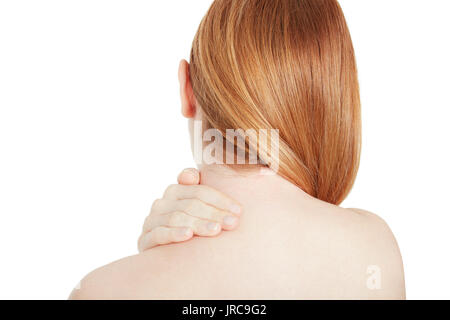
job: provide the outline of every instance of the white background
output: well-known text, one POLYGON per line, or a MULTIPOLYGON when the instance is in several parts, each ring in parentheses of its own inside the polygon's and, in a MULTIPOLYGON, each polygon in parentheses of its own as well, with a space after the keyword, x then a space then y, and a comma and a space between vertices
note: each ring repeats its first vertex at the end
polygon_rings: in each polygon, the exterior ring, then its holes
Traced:
MULTIPOLYGON (((191 43, 197 27, 212 0, 179 1, 114 1, 110 0, 44 1, 0 0, 0 298, 65 299, 76 284, 89 271, 119 258, 136 253, 136 241, 151 204, 176 177, 181 168, 193 166, 185 120, 181 118, 178 94, 177 71, 179 59, 188 57, 191 43)), ((396 235, 404 258, 408 299, 450 298, 449 256, 450 232, 449 187, 449 99, 450 50, 448 43, 450 29, 448 0, 419 1, 407 0, 341 0, 353 37, 359 65, 363 108, 364 144, 360 173, 354 190, 343 206, 363 208, 375 212, 388 222, 396 235)))

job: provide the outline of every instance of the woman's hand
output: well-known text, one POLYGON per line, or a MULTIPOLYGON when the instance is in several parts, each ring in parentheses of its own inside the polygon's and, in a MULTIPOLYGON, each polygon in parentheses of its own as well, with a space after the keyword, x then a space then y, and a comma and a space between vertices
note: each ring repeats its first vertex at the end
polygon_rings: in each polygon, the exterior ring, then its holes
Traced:
POLYGON ((143 231, 138 241, 138 246, 140 253, 156 246, 186 241, 190 239, 195 235, 205 237, 211 237, 216 236, 223 230, 233 230, 238 226, 239 218, 242 212, 241 205, 224 194, 212 188, 206 186, 200 185, 200 173, 195 169, 185 169, 178 177, 178 185, 172 185, 167 188, 162 199, 159 199, 154 202, 150 213, 144 222, 143 231))

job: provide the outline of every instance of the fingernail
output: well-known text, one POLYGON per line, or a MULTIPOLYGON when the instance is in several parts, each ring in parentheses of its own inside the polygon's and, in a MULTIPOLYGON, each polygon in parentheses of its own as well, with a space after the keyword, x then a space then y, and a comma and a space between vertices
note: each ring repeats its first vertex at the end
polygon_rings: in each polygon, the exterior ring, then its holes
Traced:
POLYGON ((217 231, 220 227, 221 226, 217 223, 210 222, 207 226, 208 230, 213 231, 217 231))
POLYGON ((232 206, 231 204, 230 211, 231 212, 238 215, 241 214, 241 207, 237 205, 233 204, 232 206))
POLYGON ((185 169, 181 172, 184 173, 188 173, 193 174, 193 170, 191 169, 185 169))
POLYGON ((195 174, 190 170, 188 169, 186 169, 182 171, 178 177, 179 178, 183 175, 188 175, 192 177, 193 178, 195 178, 195 174))
POLYGON ((224 225, 228 226, 232 226, 236 223, 238 219, 234 217, 230 216, 228 216, 224 218, 224 225))

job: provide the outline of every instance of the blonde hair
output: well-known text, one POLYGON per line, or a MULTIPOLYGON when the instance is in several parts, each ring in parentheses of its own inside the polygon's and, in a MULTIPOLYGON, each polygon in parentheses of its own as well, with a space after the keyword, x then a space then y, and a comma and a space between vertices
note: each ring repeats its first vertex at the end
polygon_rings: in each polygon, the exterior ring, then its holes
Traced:
POLYGON ((350 34, 342 10, 336 0, 215 0, 204 18, 194 39, 191 55, 190 75, 195 97, 211 127, 223 133, 232 128, 253 129, 278 129, 280 137, 279 162, 279 174, 312 196, 333 204, 340 204, 349 193, 354 183, 359 166, 361 137, 361 121, 359 89, 354 51, 350 34))

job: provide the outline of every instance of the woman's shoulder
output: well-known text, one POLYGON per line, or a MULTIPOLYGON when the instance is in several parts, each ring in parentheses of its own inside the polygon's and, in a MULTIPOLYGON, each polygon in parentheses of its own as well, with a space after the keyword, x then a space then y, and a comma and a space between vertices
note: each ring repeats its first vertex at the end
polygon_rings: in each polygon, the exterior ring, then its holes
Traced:
POLYGON ((70 295, 69 299, 74 300, 105 300, 126 299, 132 297, 128 297, 128 289, 130 286, 130 281, 134 283, 133 278, 136 273, 133 269, 140 264, 135 264, 136 258, 138 256, 130 256, 101 267, 94 270, 84 277, 70 295))
POLYGON ((362 242, 365 238, 370 241, 371 245, 380 249, 386 249, 389 247, 398 251, 399 254, 397 241, 389 225, 382 217, 367 210, 351 208, 352 209, 345 209, 351 217, 350 219, 354 219, 355 223, 353 224, 349 224, 351 228, 358 228, 357 236, 361 237, 362 242))
POLYGON ((317 274, 328 279, 320 290, 324 291, 329 287, 328 293, 334 292, 332 288, 336 289, 336 294, 322 298, 353 299, 405 299, 405 288, 402 256, 396 239, 388 224, 379 216, 366 210, 358 209, 346 209, 322 202, 316 202, 298 224, 302 223, 306 226, 301 230, 304 234, 299 236, 302 242, 307 242, 310 246, 306 251, 308 255, 301 254, 299 259, 307 258, 315 261, 317 274))
MULTIPOLYGON (((265 255, 277 252, 276 256, 303 268, 288 268, 294 282, 298 283, 298 298, 383 299, 405 299, 405 291, 402 259, 395 237, 386 222, 376 215, 364 210, 356 209, 334 209, 330 207, 327 213, 308 215, 308 219, 299 219, 305 223, 296 227, 297 236, 290 241, 280 241, 284 246, 266 246, 265 255), (302 292, 303 287, 316 288, 317 292, 302 292), (284 253, 284 259, 279 253, 284 253)), ((226 264, 223 260, 233 253, 232 259, 236 260, 233 252, 240 250, 227 251, 223 249, 229 245, 226 238, 234 236, 231 233, 218 238, 214 242, 203 239, 195 239, 182 245, 173 245, 156 248, 142 254, 125 258, 93 271, 82 280, 78 289, 73 291, 70 299, 155 299, 200 298, 210 291, 216 273, 225 274, 233 273, 234 267, 226 264), (211 274, 211 267, 217 272, 211 274)), ((251 258, 241 254, 243 266, 236 269, 240 270, 245 267, 245 262, 251 258)), ((259 269, 263 269, 264 265, 259 265, 253 272, 257 275, 259 269)), ((250 256, 259 259, 257 253, 250 256)), ((288 270, 285 265, 282 270, 288 270)))
POLYGON ((369 294, 368 298, 393 299, 405 299, 405 288, 403 262, 397 240, 387 222, 379 216, 366 210, 351 208, 353 209, 344 209, 348 212, 349 218, 354 222, 348 224, 348 231, 352 235, 344 235, 347 241, 351 240, 355 243, 348 247, 352 253, 347 256, 354 254, 354 261, 355 265, 360 264, 366 273, 365 278, 366 289, 369 294))
POLYGON ((200 260, 200 253, 196 253, 195 239, 183 244, 161 246, 136 255, 130 256, 116 261, 95 270, 90 273, 81 280, 77 288, 73 290, 70 299, 79 300, 105 300, 176 299, 186 297, 197 298, 195 288, 200 294, 204 276, 207 271, 208 265, 196 263, 200 260))

